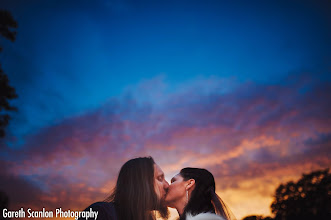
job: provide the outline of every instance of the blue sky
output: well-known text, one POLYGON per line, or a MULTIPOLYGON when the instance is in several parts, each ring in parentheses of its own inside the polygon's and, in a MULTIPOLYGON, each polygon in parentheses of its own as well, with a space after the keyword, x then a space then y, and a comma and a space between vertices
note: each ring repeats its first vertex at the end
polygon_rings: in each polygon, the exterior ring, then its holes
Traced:
POLYGON ((290 73, 300 71, 311 71, 329 56, 328 38, 330 34, 326 21, 327 16, 322 5, 310 2, 306 3, 263 1, 238 2, 220 1, 179 1, 175 2, 155 1, 144 1, 140 2, 120 1, 3 1, 4 5, 12 12, 19 24, 17 39, 13 44, 5 42, 5 48, 2 61, 4 68, 9 75, 12 83, 17 89, 20 99, 16 101, 20 108, 24 133, 35 127, 43 126, 67 116, 92 109, 105 102, 111 97, 118 96, 127 86, 136 84, 143 80, 163 75, 170 85, 182 83, 193 78, 216 76, 222 78, 235 77, 238 81, 277 82, 290 73), (31 100, 34 104, 27 106, 23 100, 31 100))
MULTIPOLYGON (((310 167, 298 165, 307 159, 304 152, 311 153, 308 142, 329 144, 330 128, 327 123, 330 119, 330 108, 328 104, 330 87, 330 7, 326 1, 125 1, 87 0, 81 1, 47 0, 1 0, 0 7, 9 10, 18 23, 17 38, 14 43, 1 39, 0 43, 4 48, 0 56, 1 64, 20 97, 12 102, 20 110, 12 115, 12 119, 2 146, 4 150, 1 157, 6 165, 5 156, 11 155, 18 165, 9 171, 44 187, 53 177, 38 168, 43 162, 31 164, 24 168, 27 158, 23 157, 23 152, 31 156, 43 152, 55 164, 64 162, 56 156, 59 151, 66 155, 66 146, 76 152, 78 144, 94 143, 96 149, 102 149, 110 140, 119 143, 118 147, 111 145, 110 158, 121 158, 118 164, 131 157, 143 153, 153 154, 172 173, 169 163, 160 153, 169 149, 176 149, 183 158, 192 158, 179 163, 171 160, 176 166, 191 165, 187 161, 212 168, 216 166, 200 161, 194 152, 200 152, 197 142, 206 147, 202 154, 218 155, 217 148, 234 149, 232 155, 248 152, 247 157, 230 158, 231 164, 235 159, 245 161, 240 168, 251 167, 257 161, 265 163, 267 158, 276 163, 286 160, 291 156, 297 159, 289 160, 288 166, 299 167, 296 174, 292 173, 287 176, 297 177, 300 171, 327 166, 331 161, 321 157, 331 153, 325 148, 316 148, 316 158, 310 167), (152 142, 160 152, 147 148, 152 142), (282 155, 272 150, 275 146, 281 149, 282 155), (263 143, 271 148, 261 150, 263 143), (298 149, 298 143, 305 147, 298 149), (186 145, 196 146, 190 149, 186 145), (233 141, 230 136, 238 138, 233 141)), ((82 155, 83 160, 93 160, 98 168, 97 159, 82 155)), ((103 183, 107 177, 104 173, 98 182, 103 183)), ((266 164, 267 169, 282 170, 266 164)), ((66 161, 78 174, 78 168, 66 161)), ((48 171, 58 172, 54 165, 48 171)), ((67 176, 56 176, 66 182, 67 176)), ((231 170, 235 173, 242 174, 243 170, 231 170)), ((284 178, 275 174, 278 182, 284 178)), ((241 213, 249 213, 248 207, 241 213)), ((68 158, 76 156, 68 153, 68 158)))

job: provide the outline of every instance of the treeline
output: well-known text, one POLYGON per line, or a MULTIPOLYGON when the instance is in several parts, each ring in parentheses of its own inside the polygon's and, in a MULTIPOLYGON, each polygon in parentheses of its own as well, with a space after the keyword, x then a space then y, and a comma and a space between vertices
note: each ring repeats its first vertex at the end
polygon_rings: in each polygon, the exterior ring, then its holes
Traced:
MULTIPOLYGON (((17 108, 10 105, 10 100, 17 98, 16 90, 10 85, 8 77, 3 70, 0 62, 0 138, 3 138, 5 135, 5 128, 8 126, 10 118, 9 111, 17 111, 17 108)), ((4 10, 0 9, 0 36, 6 39, 11 41, 15 41, 16 35, 17 22, 14 19, 9 11, 4 10)), ((0 44, 0 52, 2 51, 2 47, 0 44)))
POLYGON ((281 184, 276 190, 273 201, 270 207, 274 217, 257 215, 248 216, 243 218, 243 220, 299 220, 331 220, 331 175, 328 169, 315 171, 308 174, 303 174, 301 178, 296 182, 291 181, 285 184, 281 184))

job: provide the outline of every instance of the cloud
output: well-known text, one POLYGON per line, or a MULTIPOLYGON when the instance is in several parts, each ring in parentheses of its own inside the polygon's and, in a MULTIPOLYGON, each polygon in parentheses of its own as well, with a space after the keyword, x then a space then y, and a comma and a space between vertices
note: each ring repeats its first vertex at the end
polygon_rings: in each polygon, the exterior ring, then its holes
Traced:
POLYGON ((23 148, 19 150, 6 150, 7 157, 2 162, 11 166, 5 166, 7 172, 0 174, 6 178, 5 188, 13 181, 13 186, 28 183, 24 188, 35 196, 23 193, 19 199, 12 190, 8 191, 15 207, 26 204, 29 200, 31 205, 46 204, 51 207, 62 206, 79 209, 98 199, 104 199, 114 185, 120 166, 128 159, 139 156, 151 155, 164 170, 168 179, 182 168, 188 166, 207 168, 213 173, 217 181, 217 189, 241 216, 248 214, 255 207, 256 212, 262 210, 264 214, 268 212, 272 194, 279 183, 300 177, 302 172, 326 167, 330 165, 330 118, 331 107, 328 101, 331 93, 329 84, 313 77, 313 81, 307 80, 288 81, 283 84, 263 85, 250 82, 241 84, 233 83, 232 89, 218 90, 226 80, 212 79, 220 83, 206 90, 211 79, 201 80, 197 83, 186 84, 182 90, 165 93, 168 87, 161 77, 131 88, 132 91, 117 99, 112 99, 99 108, 84 114, 65 119, 57 124, 42 129, 35 134, 28 137, 23 148), (146 93, 146 87, 152 92, 155 85, 156 96, 151 96, 151 102, 147 99, 138 99, 134 97, 146 93), (153 103, 159 97, 163 102, 153 103), (258 201, 264 201, 263 209, 258 201), (248 203, 250 197, 254 202, 248 203))

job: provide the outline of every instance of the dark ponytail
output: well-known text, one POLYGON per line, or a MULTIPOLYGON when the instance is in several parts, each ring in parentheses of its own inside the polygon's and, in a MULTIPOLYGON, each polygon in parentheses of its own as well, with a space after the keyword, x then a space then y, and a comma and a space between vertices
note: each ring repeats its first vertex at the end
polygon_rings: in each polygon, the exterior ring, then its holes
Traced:
POLYGON ((180 171, 180 175, 182 176, 184 180, 195 179, 195 187, 191 194, 189 201, 185 208, 183 213, 180 217, 180 220, 186 220, 187 213, 194 215, 201 213, 206 213, 206 212, 218 214, 227 220, 233 219, 230 213, 226 207, 223 201, 219 198, 215 192, 215 181, 213 175, 209 171, 205 169, 195 168, 185 168, 180 171))

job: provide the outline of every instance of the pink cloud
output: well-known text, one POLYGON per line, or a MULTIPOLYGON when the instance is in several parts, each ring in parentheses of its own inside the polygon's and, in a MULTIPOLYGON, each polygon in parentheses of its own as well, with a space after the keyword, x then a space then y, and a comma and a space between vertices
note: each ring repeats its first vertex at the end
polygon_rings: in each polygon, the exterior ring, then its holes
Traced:
MULTIPOLYGON (((305 171, 330 166, 330 159, 331 107, 329 103, 331 91, 329 87, 318 81, 308 82, 304 80, 290 85, 258 85, 253 83, 231 84, 231 89, 221 89, 226 80, 217 79, 194 82, 168 94, 163 92, 169 88, 161 79, 144 82, 131 91, 132 95, 110 100, 98 109, 89 113, 66 119, 54 126, 48 127, 29 137, 21 150, 8 152, 10 158, 5 161, 6 165, 6 179, 14 178, 17 183, 25 178, 30 181, 26 188, 32 187, 39 192, 29 201, 36 206, 42 203, 53 207, 62 206, 81 208, 106 195, 107 189, 111 190, 120 167, 125 161, 133 157, 151 155, 161 166, 169 178, 185 166, 205 167, 213 172, 218 182, 218 187, 225 192, 236 192, 230 200, 235 207, 240 203, 239 198, 244 189, 253 191, 265 201, 269 201, 273 189, 283 180, 288 180, 284 176, 295 178, 305 171), (135 99, 135 96, 146 93, 146 87, 151 91, 160 84, 162 86, 148 103, 148 98, 135 99), (268 182, 268 191, 263 191, 260 186, 268 182), (276 181, 269 184, 268 177, 276 181), (248 188, 240 183, 252 184, 248 188), (154 98, 162 100, 154 104, 154 98)), ((8 190, 15 206, 27 203, 28 197, 21 200, 13 196, 12 190, 8 190)), ((9 180, 4 187, 8 187, 9 180)))

